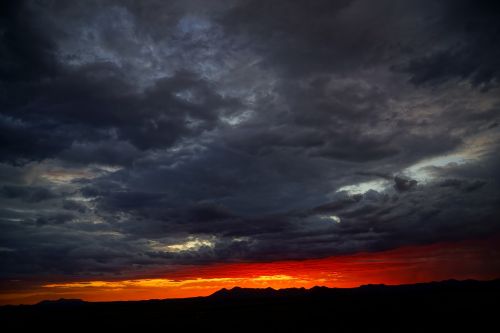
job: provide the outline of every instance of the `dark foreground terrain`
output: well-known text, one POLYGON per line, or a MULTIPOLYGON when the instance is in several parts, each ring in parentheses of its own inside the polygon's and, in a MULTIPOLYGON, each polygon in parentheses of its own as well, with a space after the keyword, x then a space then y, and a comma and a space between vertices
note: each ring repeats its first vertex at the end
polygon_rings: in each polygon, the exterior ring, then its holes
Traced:
POLYGON ((316 287, 309 290, 301 289, 223 289, 208 297, 180 299, 119 302, 87 302, 76 300, 45 301, 35 305, 7 306, 0 307, 0 327, 7 328, 4 332, 30 327, 39 330, 43 329, 72 331, 84 328, 93 329, 136 329, 142 333, 152 329, 164 332, 193 331, 222 331, 239 332, 243 331, 300 332, 448 332, 464 331, 471 332, 500 332, 500 281, 450 281, 397 286, 371 285, 352 289, 336 289, 316 287))

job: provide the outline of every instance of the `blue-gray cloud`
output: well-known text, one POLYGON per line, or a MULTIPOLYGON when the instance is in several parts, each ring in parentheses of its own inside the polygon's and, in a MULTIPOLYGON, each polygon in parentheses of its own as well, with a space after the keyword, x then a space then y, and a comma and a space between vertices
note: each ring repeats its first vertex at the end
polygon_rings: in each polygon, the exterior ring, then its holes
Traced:
POLYGON ((483 237, 499 232, 498 124, 499 120, 498 5, 487 1, 366 1, 220 1, 210 6, 200 1, 105 1, 86 3, 50 1, 3 1, 0 22, 0 274, 4 280, 32 275, 79 274, 83 276, 127 274, 152 268, 199 263, 307 258, 392 248, 403 245, 483 237))

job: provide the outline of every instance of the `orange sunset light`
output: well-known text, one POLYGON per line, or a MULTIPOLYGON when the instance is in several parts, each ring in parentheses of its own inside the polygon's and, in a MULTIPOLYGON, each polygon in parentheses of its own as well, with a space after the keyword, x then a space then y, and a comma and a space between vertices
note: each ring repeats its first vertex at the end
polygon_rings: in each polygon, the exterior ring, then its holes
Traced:
POLYGON ((332 287, 354 287, 369 283, 402 284, 449 279, 480 279, 484 280, 497 278, 500 265, 498 242, 496 238, 487 240, 437 244, 421 246, 404 247, 388 251, 294 261, 283 261, 260 263, 242 263, 218 264, 180 269, 175 272, 165 273, 160 277, 139 278, 118 280, 101 280, 54 282, 41 282, 34 286, 23 288, 21 283, 16 290, 0 294, 0 303, 7 304, 34 303, 44 299, 79 298, 90 301, 135 300, 159 298, 176 298, 208 295, 222 288, 231 288, 237 286, 251 288, 263 288, 270 287, 275 289, 297 287, 311 288, 318 285, 332 287))

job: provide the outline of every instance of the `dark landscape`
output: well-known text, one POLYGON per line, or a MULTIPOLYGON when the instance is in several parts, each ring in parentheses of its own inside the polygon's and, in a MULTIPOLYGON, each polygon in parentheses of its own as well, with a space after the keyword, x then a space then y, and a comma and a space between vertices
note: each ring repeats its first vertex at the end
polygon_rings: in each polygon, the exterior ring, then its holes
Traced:
POLYGON ((86 302, 81 300, 65 299, 54 301, 43 301, 35 305, 4 306, 0 308, 0 322, 3 327, 19 328, 34 327, 78 327, 140 328, 142 330, 150 328, 162 328, 166 331, 177 331, 181 329, 190 329, 230 331, 293 331, 324 330, 334 332, 368 331, 373 332, 422 332, 443 331, 495 332, 498 327, 498 312, 500 304, 500 280, 478 282, 474 280, 461 281, 447 280, 447 281, 395 286, 368 285, 357 288, 337 288, 315 287, 310 289, 296 288, 278 290, 270 289, 247 289, 243 288, 223 289, 207 297, 179 299, 115 302, 86 302))

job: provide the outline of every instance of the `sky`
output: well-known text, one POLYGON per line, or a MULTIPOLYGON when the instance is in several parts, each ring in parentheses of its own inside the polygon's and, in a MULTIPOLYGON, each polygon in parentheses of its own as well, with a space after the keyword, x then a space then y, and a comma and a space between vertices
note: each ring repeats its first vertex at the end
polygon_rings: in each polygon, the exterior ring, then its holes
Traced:
POLYGON ((35 303, 43 299, 78 298, 93 301, 203 296, 225 287, 352 287, 372 283, 397 284, 449 279, 500 279, 500 4, 494 0, 314 0, 193 0, 25 1, 2 1, 0 5, 0 304, 35 303))

